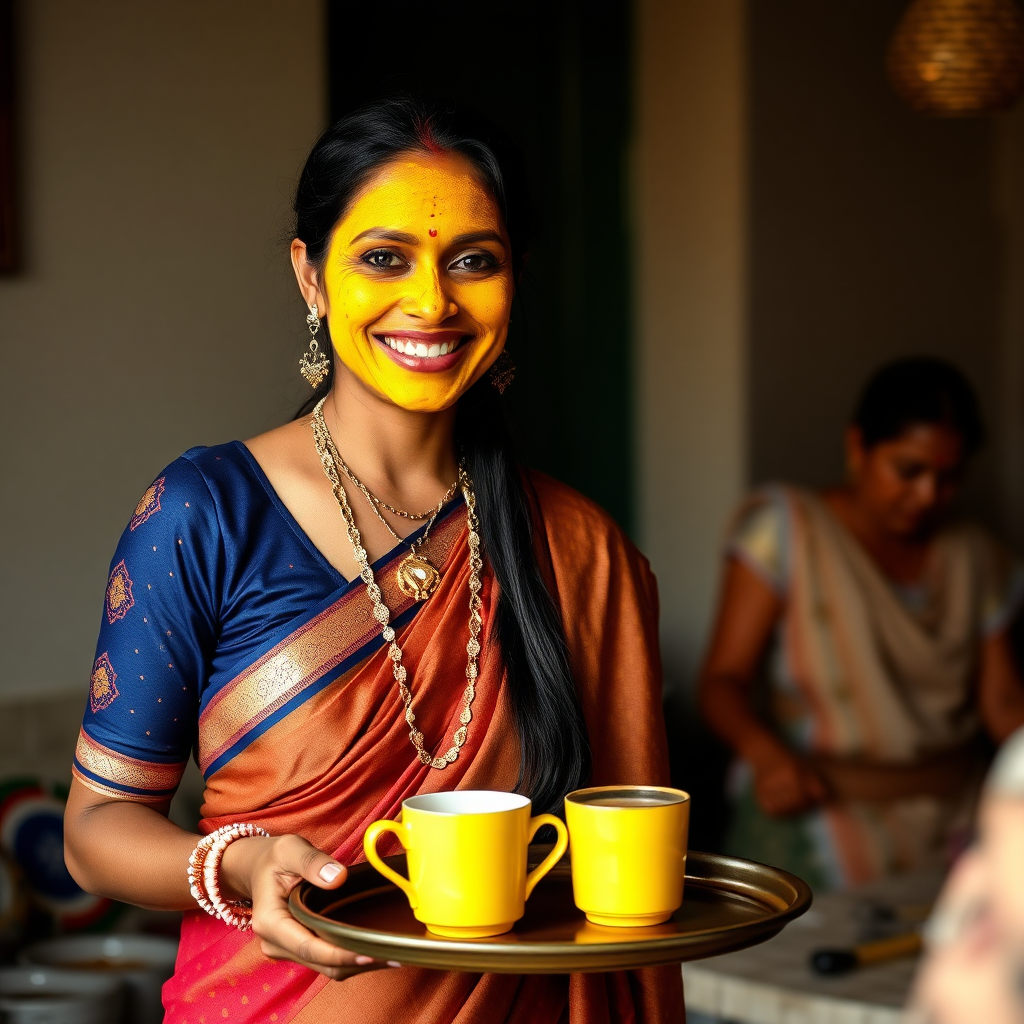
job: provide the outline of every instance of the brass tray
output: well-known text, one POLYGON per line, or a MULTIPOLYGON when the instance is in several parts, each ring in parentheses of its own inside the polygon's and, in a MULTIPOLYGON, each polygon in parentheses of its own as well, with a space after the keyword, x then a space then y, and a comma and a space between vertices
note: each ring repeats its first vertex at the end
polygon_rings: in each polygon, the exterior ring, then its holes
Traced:
MULTIPOLYGON (((404 894, 367 863, 353 866, 343 887, 332 892, 304 882, 292 891, 289 902, 294 917, 321 937, 356 953, 416 966, 457 971, 507 973, 575 973, 617 970, 697 960, 748 947, 767 940, 811 906, 811 891, 804 881, 780 869, 722 855, 689 852, 682 908, 665 924, 640 928, 617 928, 594 925, 574 906, 568 858, 560 862, 542 879, 527 902, 525 916, 506 934, 482 939, 452 939, 434 935, 415 919, 404 894)), ((384 859, 404 874, 404 855, 384 859)), ((531 849, 531 865, 540 860, 531 849)))

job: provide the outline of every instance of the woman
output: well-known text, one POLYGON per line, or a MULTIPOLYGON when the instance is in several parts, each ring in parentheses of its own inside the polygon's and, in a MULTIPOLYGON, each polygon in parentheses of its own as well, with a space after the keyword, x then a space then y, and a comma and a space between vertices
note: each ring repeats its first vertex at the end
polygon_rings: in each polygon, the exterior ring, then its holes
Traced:
POLYGON ((1022 570, 978 526, 941 519, 983 434, 972 389, 956 369, 938 359, 918 358, 892 363, 875 374, 862 395, 846 438, 849 479, 845 486, 817 494, 793 487, 766 487, 743 504, 732 529, 717 621, 698 690, 705 719, 741 759, 735 781, 736 806, 729 844, 737 853, 789 868, 819 888, 841 886, 943 860, 968 827, 982 758, 977 742, 985 729, 998 743, 1024 721, 1024 692, 1013 663, 1006 631, 1024 592, 1022 570), (763 665, 767 678, 766 708, 759 707, 755 685, 763 665))
POLYGON ((587 500, 551 480, 522 473, 512 455, 495 388, 508 380, 500 365, 514 288, 525 257, 526 207, 516 164, 492 130, 463 115, 399 98, 375 104, 338 122, 315 145, 298 184, 292 260, 312 337, 301 371, 316 387, 311 414, 247 442, 190 450, 160 475, 136 510, 114 559, 67 817, 67 863, 83 887, 140 905, 185 911, 177 971, 164 990, 168 1021, 441 1021, 682 1020, 679 968, 593 976, 483 976, 389 967, 325 943, 289 917, 286 895, 301 880, 337 889, 361 856, 363 830, 414 794, 458 788, 521 789, 539 810, 560 809, 562 796, 584 782, 664 782, 667 774, 657 658, 655 585, 646 562, 607 517, 587 500), (201 831, 220 840, 211 850, 166 820, 168 803, 193 744, 206 782, 201 831))

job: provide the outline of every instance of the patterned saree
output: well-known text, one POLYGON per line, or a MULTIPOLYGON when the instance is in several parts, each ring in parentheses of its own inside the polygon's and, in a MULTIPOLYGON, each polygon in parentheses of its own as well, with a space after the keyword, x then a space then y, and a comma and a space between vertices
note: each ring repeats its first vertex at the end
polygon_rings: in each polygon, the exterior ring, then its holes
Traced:
MULTIPOLYGON (((187 453, 203 480, 172 466, 161 479, 157 501, 169 506, 176 475, 183 478, 177 504, 213 504, 202 529, 149 535, 141 545, 126 532, 112 570, 107 609, 127 592, 134 606, 157 571, 132 569, 168 543, 176 556, 201 544, 209 554, 159 574, 191 584, 187 605, 209 611, 178 651, 202 666, 191 706, 196 755, 206 783, 201 829, 205 834, 228 822, 250 821, 275 834, 297 833, 349 866, 363 860, 362 833, 373 820, 396 816, 405 797, 456 788, 512 789, 521 758, 493 630, 497 588, 492 576, 484 574, 480 672, 468 739, 457 762, 441 772, 421 765, 409 740, 399 695, 365 586, 312 566, 320 590, 311 603, 259 574, 272 558, 286 578, 302 569, 299 558, 317 558, 241 445, 187 453), (290 610, 269 629, 229 629, 230 606, 249 607, 269 586, 290 610), (251 535, 254 517, 276 538, 257 558, 229 548, 251 535), (198 584, 199 562, 212 585, 198 584)), ((296 964, 267 960, 256 941, 197 910, 185 913, 176 972, 163 991, 168 1022, 210 1024, 214 1021, 377 1022, 525 1022, 682 1021, 684 1016, 679 967, 598 975, 560 976, 473 975, 404 967, 373 970, 335 982, 296 964)), ((537 477, 539 554, 546 577, 562 613, 593 746, 594 784, 667 782, 656 631, 656 590, 646 562, 603 513, 576 493, 537 477)), ((373 566, 409 668, 417 720, 429 749, 446 747, 457 725, 465 682, 469 572, 465 507, 458 499, 445 509, 431 532, 428 554, 443 574, 439 589, 421 604, 400 593, 393 571, 408 549, 398 548, 373 566)), ((180 775, 180 736, 146 746, 130 734, 137 709, 114 701, 129 686, 122 666, 140 653, 138 634, 114 647, 115 618, 104 626, 75 767, 76 777, 96 790, 145 801, 163 800, 180 775)), ((176 634, 170 626, 155 630, 162 656, 176 634)), ((172 710, 188 712, 182 697, 172 710)))

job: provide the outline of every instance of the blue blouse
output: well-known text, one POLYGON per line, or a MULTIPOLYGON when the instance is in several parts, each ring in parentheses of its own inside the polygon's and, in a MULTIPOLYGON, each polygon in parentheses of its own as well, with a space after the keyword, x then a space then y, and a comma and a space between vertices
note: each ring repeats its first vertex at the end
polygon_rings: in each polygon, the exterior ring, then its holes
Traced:
POLYGON ((153 802, 172 796, 195 744, 199 713, 219 687, 266 648, 266 643, 304 611, 327 600, 347 583, 344 578, 318 551, 282 503, 255 459, 240 441, 192 449, 171 464, 146 491, 123 534, 113 557, 90 688, 75 764, 75 775, 92 788, 125 798, 153 802))

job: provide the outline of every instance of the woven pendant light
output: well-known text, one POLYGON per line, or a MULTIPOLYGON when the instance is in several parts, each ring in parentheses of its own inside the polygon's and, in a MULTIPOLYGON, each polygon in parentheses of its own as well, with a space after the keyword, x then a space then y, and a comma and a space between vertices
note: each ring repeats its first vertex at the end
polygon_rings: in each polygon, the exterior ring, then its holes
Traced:
POLYGON ((894 90, 915 110, 922 113, 947 116, 987 114, 1009 109, 1024 91, 1024 18, 1014 0, 914 0, 898 25, 889 46, 887 68, 894 90))

